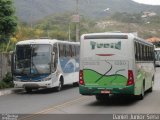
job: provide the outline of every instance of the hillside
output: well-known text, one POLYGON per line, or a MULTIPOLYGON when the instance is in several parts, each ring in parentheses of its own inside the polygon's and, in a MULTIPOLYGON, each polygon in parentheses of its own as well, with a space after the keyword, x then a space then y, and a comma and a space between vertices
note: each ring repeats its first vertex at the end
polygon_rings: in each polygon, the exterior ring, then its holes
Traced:
MULTIPOLYGON (((72 13, 74 14, 76 10, 76 0, 13 0, 16 9, 16 13, 20 21, 27 22, 35 21, 40 20, 50 15, 66 13, 72 13)), ((87 18, 99 19, 103 18, 116 12, 125 12, 127 11, 129 13, 139 13, 145 11, 155 12, 158 14, 160 14, 160 6, 145 5, 136 3, 130 0, 79 0, 79 11, 80 15, 85 16, 89 17, 87 18), (109 11, 105 12, 104 10, 109 7, 109 11)))

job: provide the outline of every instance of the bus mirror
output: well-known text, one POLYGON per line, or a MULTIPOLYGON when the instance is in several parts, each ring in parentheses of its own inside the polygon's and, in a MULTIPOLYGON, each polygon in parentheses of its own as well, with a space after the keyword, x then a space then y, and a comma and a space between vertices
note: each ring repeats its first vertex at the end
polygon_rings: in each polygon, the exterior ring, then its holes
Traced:
POLYGON ((14 69, 15 59, 15 52, 14 51, 10 51, 11 59, 11 69, 12 75, 14 73, 14 69))

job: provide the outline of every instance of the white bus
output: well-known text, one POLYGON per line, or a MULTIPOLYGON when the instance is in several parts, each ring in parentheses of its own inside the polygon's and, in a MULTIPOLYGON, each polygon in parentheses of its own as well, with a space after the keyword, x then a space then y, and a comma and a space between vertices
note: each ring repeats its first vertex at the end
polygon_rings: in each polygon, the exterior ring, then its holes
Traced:
POLYGON ((146 90, 152 91, 155 70, 154 65, 154 48, 153 44, 146 41, 137 37, 131 33, 93 33, 89 34, 85 34, 81 36, 80 45, 81 43, 80 52, 80 63, 79 84, 80 84, 79 88, 80 94, 85 95, 95 95, 97 100, 103 101, 106 97, 108 99, 110 94, 124 94, 128 95, 135 96, 140 99, 143 99, 146 90))
POLYGON ((155 66, 160 67, 160 48, 155 48, 155 66))
POLYGON ((13 68, 12 70, 13 72, 14 84, 16 88, 24 88, 28 92, 32 91, 32 89, 43 88, 50 88, 55 87, 57 91, 60 91, 63 85, 67 84, 78 83, 79 63, 79 52, 80 46, 78 42, 71 42, 55 40, 47 39, 37 39, 35 40, 27 40, 18 42, 16 45, 14 60, 13 68))

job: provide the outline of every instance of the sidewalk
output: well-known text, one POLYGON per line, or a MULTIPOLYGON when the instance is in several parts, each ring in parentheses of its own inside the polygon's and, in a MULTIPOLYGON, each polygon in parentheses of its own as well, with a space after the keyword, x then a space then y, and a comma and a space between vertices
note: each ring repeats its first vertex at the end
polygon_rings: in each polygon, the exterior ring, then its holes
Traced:
POLYGON ((8 88, 4 89, 0 89, 0 96, 5 95, 11 94, 14 93, 22 92, 23 90, 24 89, 11 88, 8 88))

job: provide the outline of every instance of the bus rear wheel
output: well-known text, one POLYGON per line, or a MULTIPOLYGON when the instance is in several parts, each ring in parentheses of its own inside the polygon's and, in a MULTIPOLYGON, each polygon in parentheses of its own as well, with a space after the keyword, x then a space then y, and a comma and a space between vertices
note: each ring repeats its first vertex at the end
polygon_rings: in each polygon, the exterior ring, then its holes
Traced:
POLYGON ((143 85, 141 92, 141 94, 137 96, 138 101, 139 100, 143 100, 145 92, 145 86, 143 85))
POLYGON ((154 76, 152 79, 151 86, 148 91, 151 92, 153 91, 154 80, 154 76))
POLYGON ((78 82, 74 82, 73 85, 73 87, 78 87, 79 85, 79 83, 78 82))
POLYGON ((98 94, 95 96, 97 101, 102 102, 104 102, 108 100, 109 98, 109 94, 98 94))

